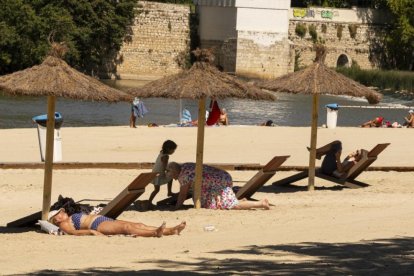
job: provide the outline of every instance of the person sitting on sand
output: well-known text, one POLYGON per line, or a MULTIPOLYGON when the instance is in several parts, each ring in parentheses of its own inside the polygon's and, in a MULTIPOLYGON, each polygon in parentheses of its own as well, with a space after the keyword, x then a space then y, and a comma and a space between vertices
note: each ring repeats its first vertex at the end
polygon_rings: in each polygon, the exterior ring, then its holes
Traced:
MULTIPOLYGON (((198 119, 194 120, 191 119, 191 116, 190 111, 186 110, 188 109, 183 109, 183 113, 182 118, 179 125, 185 127, 198 126, 198 119)), ((205 123, 204 121, 205 125, 207 120, 208 120, 210 112, 207 110, 206 109, 205 118, 205 123)))
POLYGON ((82 213, 76 213, 69 216, 63 207, 58 210, 50 211, 48 218, 49 222, 59 227, 64 233, 72 235, 118 235, 118 234, 146 237, 161 237, 164 235, 179 235, 186 225, 185 220, 175 227, 167 228, 165 222, 159 227, 148 226, 144 224, 112 219, 101 215, 90 215, 82 213))
POLYGON ((374 119, 369 121, 362 124, 361 127, 382 127, 383 121, 383 117, 377 117, 374 119))
POLYGON ((220 111, 220 115, 218 123, 220 125, 227 125, 225 126, 229 125, 229 121, 228 116, 226 112, 226 109, 224 108, 223 107, 220 111))
MULTIPOLYGON (((232 189, 233 184, 231 175, 226 171, 213 167, 207 165, 203 165, 203 171, 201 189, 201 207, 209 209, 232 209, 241 210, 258 208, 267 210, 270 209, 268 200, 264 199, 260 201, 239 201, 232 189)), ((170 162, 167 166, 167 175, 174 179, 178 180, 180 184, 180 189, 175 209, 179 209, 185 201, 189 190, 194 188, 195 178, 195 163, 187 163, 179 164, 175 162, 170 162)))
POLYGON ((408 128, 414 128, 414 110, 408 110, 409 114, 406 118, 405 116, 404 118, 405 121, 403 125, 407 127, 408 128))
POLYGON ((275 125, 272 120, 268 120, 265 122, 258 125, 263 126, 269 126, 267 127, 275 126, 275 125))
POLYGON ((331 175, 340 178, 344 176, 362 157, 362 151, 358 150, 349 154, 343 161, 341 161, 342 145, 341 141, 337 140, 317 149, 316 150, 316 158, 320 160, 322 156, 325 156, 322 162, 321 168, 321 172, 327 175, 331 175))

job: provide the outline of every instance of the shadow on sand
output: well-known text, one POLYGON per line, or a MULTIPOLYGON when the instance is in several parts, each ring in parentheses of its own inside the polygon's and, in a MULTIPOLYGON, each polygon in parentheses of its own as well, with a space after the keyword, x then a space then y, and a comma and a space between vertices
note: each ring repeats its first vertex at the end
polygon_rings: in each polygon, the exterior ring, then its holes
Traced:
POLYGON ((0 234, 19 234, 28 232, 33 231, 39 232, 40 233, 39 227, 34 227, 36 226, 30 227, 12 227, 0 226, 0 234))
MULTIPOLYGON (((279 186, 271 185, 264 186, 259 189, 258 192, 269 193, 288 193, 303 192, 308 191, 308 190, 307 186, 302 186, 294 185, 290 184, 292 185, 279 186)), ((333 185, 331 186, 317 186, 315 187, 315 191, 342 191, 343 189, 347 189, 347 187, 339 185, 333 185)))
POLYGON ((75 275, 82 274, 105 275, 202 275, 210 274, 221 275, 411 275, 414 270, 414 238, 408 237, 401 238, 372 240, 353 243, 324 243, 312 242, 295 244, 259 246, 255 245, 233 249, 211 252, 213 258, 199 258, 194 261, 178 261, 167 259, 146 260, 137 264, 149 263, 154 264, 159 268, 150 270, 126 270, 122 268, 111 267, 105 268, 91 268, 84 270, 70 270, 60 271, 44 270, 35 272, 30 275, 75 275))

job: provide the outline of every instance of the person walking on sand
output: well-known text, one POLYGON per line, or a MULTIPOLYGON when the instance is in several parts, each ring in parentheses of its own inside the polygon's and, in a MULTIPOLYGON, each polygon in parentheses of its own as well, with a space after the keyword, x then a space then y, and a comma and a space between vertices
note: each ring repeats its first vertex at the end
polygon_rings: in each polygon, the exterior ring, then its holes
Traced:
POLYGON ((150 208, 154 207, 152 203, 153 200, 160 190, 160 186, 167 183, 168 196, 173 196, 172 189, 172 183, 173 179, 167 176, 166 175, 166 170, 169 159, 169 155, 172 155, 175 151, 177 147, 176 143, 170 140, 166 140, 163 144, 160 152, 156 160, 152 172, 158 172, 159 174, 152 182, 154 185, 154 191, 150 194, 148 206, 150 208))
MULTIPOLYGON (((256 201, 238 200, 232 189, 233 184, 231 175, 227 172, 218 168, 212 167, 207 165, 203 165, 202 183, 201 192, 201 207, 208 209, 244 210, 251 209, 261 209, 268 210, 270 209, 268 200, 264 199, 260 201, 256 201)), ((167 167, 167 175, 174 179, 178 180, 180 184, 180 190, 175 208, 176 210, 180 208, 186 199, 188 194, 188 191, 193 188, 195 181, 195 163, 189 163, 179 164, 175 162, 170 162, 167 167)))
POLYGON ((132 235, 135 237, 161 237, 164 235, 179 235, 186 226, 186 222, 184 221, 174 227, 166 227, 165 221, 160 227, 149 226, 142 223, 137 223, 120 220, 116 220, 100 215, 93 215, 81 213, 75 213, 69 216, 63 207, 58 210, 50 211, 48 218, 49 222, 59 227, 64 233, 72 235, 116 235, 120 234, 127 235, 132 235))

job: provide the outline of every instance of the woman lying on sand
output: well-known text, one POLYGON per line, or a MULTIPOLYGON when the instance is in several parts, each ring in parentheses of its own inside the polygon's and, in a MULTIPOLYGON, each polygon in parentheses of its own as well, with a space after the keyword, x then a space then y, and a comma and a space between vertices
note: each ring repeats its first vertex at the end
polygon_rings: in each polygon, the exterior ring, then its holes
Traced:
POLYGON ((165 222, 159 227, 148 226, 144 224, 112 219, 101 215, 90 215, 82 213, 76 213, 70 216, 66 212, 64 208, 60 208, 59 210, 50 211, 48 221, 59 227, 65 233, 73 235, 115 235, 119 234, 147 237, 161 237, 164 235, 179 235, 186 225, 184 221, 176 226, 167 228, 165 222))
POLYGON ((364 128, 375 127, 382 127, 383 123, 383 117, 376 117, 376 118, 367 122, 363 123, 360 127, 366 127, 364 128))
MULTIPOLYGON (((267 210, 270 209, 268 200, 264 199, 260 201, 239 201, 232 189, 233 184, 231 175, 225 171, 211 166, 203 165, 203 169, 201 193, 201 207, 209 209, 234 209, 241 210, 258 208, 267 210)), ((193 188, 195 181, 195 163, 185 163, 181 165, 175 162, 170 162, 167 167, 166 175, 179 181, 180 185, 180 189, 175 209, 179 209, 185 201, 189 190, 193 188)))

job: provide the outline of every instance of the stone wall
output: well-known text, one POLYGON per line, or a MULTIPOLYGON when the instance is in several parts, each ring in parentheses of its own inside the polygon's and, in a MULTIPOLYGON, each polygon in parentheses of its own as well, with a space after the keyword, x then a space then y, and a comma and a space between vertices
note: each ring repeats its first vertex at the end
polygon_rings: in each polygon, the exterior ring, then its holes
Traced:
POLYGON ((190 30, 189 18, 190 10, 189 6, 185 5, 166 4, 151 2, 139 1, 138 8, 138 14, 132 27, 129 41, 125 42, 120 51, 116 71, 116 77, 123 79, 153 79, 178 72, 182 69, 179 64, 184 62, 186 58, 189 58, 190 30))
POLYGON ((238 34, 237 46, 236 71, 237 75, 258 78, 272 78, 286 74, 288 72, 293 71, 294 60, 290 51, 290 47, 288 39, 277 33, 272 33, 239 31, 238 34))
POLYGON ((356 62, 363 69, 371 69, 379 66, 376 56, 376 52, 381 44, 380 41, 383 36, 384 26, 365 24, 342 23, 307 21, 300 21, 290 20, 289 33, 289 38, 293 43, 293 47, 300 55, 300 66, 305 66, 311 64, 316 55, 312 50, 313 41, 308 29, 312 25, 315 27, 318 38, 322 40, 327 48, 327 54, 325 63, 330 67, 335 67, 338 65, 347 66, 351 66, 352 62, 356 62), (303 39, 296 34, 295 29, 298 24, 305 25, 307 30, 306 36, 303 39), (351 33, 350 28, 356 30, 355 37, 351 37, 351 33))
POLYGON ((225 72, 230 72, 241 76, 257 78, 273 78, 287 73, 293 71, 294 61, 294 53, 291 48, 287 38, 281 38, 280 34, 248 31, 238 31, 236 37, 231 37, 223 41, 217 40, 201 40, 201 48, 212 48, 216 57, 215 64, 221 66, 225 72), (264 39, 266 42, 260 41, 264 39))
MULTIPOLYGON (((363 69, 377 68, 382 44, 381 41, 386 30, 387 15, 374 10, 364 9, 325 9, 321 8, 273 10, 266 11, 259 9, 248 10, 237 8, 236 2, 232 1, 217 0, 216 7, 208 1, 198 7, 200 19, 200 47, 205 48, 214 47, 216 58, 215 63, 222 66, 225 71, 245 76, 267 78, 275 77, 294 71, 295 57, 299 59, 299 66, 303 67, 312 64, 315 54, 312 48, 313 42, 309 32, 309 26, 314 26, 320 40, 324 42, 328 50, 326 64, 331 67, 339 65, 350 66, 354 61, 363 69), (304 24, 307 30, 305 38, 299 37, 295 31, 297 24, 304 24), (264 14, 259 21, 252 20, 252 16, 259 11, 264 14), (350 28, 355 30, 355 37, 351 36, 350 28), (277 22, 272 21, 275 17, 279 18, 277 22), (341 36, 337 34, 342 27, 341 36), (286 25, 282 24, 286 18, 286 25)), ((183 63, 189 58, 190 38, 190 11, 189 6, 140 1, 137 15, 128 42, 125 42, 119 54, 115 77, 123 79, 153 79, 179 72, 183 63)), ((276 2, 268 1, 272 5, 276 2)))
POLYGON ((363 69, 370 69, 379 67, 379 58, 382 45, 382 40, 386 31, 387 22, 390 22, 390 15, 383 11, 370 9, 344 9, 312 8, 306 9, 292 8, 290 12, 289 31, 289 39, 293 44, 293 48, 300 57, 300 66, 305 66, 311 64, 316 55, 312 50, 313 41, 309 31, 309 27, 314 26, 319 40, 323 41, 327 49, 326 64, 330 67, 335 67, 338 65, 351 66, 354 61, 363 69), (306 26, 306 35, 302 38, 296 34, 295 28, 300 24, 306 26))
POLYGON ((200 48, 208 48, 212 50, 215 56, 214 64, 223 68, 223 71, 232 73, 236 72, 237 45, 237 39, 234 37, 223 41, 219 40, 200 40, 200 48))
POLYGON ((293 70, 293 66, 288 38, 290 0, 262 0, 258 1, 244 0, 231 1, 225 0, 195 0, 200 19, 199 24, 200 47, 204 48, 215 47, 216 64, 221 66, 227 72, 231 72, 241 76, 267 78, 279 76, 293 70))

